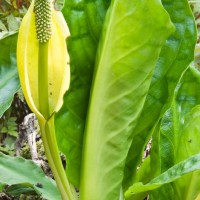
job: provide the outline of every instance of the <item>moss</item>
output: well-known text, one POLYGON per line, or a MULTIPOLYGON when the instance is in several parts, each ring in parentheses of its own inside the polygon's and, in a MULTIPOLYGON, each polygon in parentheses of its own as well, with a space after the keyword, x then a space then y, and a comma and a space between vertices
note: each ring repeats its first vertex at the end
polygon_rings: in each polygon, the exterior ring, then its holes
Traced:
POLYGON ((31 159, 30 147, 29 146, 26 142, 22 148, 21 148, 20 152, 20 156, 22 156, 22 157, 27 159, 31 159))
POLYGON ((42 140, 40 140, 36 142, 37 150, 39 159, 40 158, 42 158, 46 160, 46 158, 43 143, 42 145, 42 140))

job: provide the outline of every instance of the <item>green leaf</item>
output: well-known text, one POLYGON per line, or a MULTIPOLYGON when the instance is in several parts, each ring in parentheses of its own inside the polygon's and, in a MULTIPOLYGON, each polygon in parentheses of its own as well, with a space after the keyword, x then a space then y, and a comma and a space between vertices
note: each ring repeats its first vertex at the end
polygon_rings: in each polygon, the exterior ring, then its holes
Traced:
POLYGON ((118 199, 119 197, 122 184, 124 167, 129 148, 131 144, 136 124, 142 110, 151 81, 153 71, 160 53, 162 45, 165 43, 166 39, 172 32, 174 28, 167 13, 164 9, 160 1, 156 0, 148 1, 139 0, 135 1, 129 0, 117 0, 111 1, 111 5, 107 13, 97 55, 97 59, 93 85, 91 92, 91 96, 84 141, 83 158, 81 176, 81 196, 82 200, 89 200, 98 199, 105 200, 118 199))
POLYGON ((3 31, 1 32, 0 33, 0 40, 6 39, 5 38, 13 35, 16 34, 16 31, 3 31))
POLYGON ((9 121, 8 119, 7 126, 10 128, 8 129, 12 128, 16 128, 17 127, 17 123, 12 121, 9 121))
MULTIPOLYGON (((162 150, 165 151, 169 151, 169 150, 168 146, 164 146, 160 147, 160 135, 162 131, 160 128, 163 124, 163 132, 167 132, 167 130, 170 134, 172 132, 171 128, 172 127, 168 125, 171 123, 168 123, 171 116, 172 115, 170 110, 167 110, 164 117, 160 120, 160 122, 156 127, 154 130, 152 138, 152 145, 150 157, 151 157, 151 164, 150 162, 151 168, 151 178, 152 178, 159 175, 163 172, 162 168, 163 160, 161 160, 162 158, 162 150)), ((150 193, 150 198, 153 200, 167 199, 172 200, 174 199, 174 192, 172 187, 170 184, 166 184, 160 188, 150 193)), ((173 161, 174 157, 169 155, 167 156, 169 156, 167 160, 168 163, 173 163, 173 161)), ((167 170, 169 167, 166 169, 167 170)))
POLYGON ((5 0, 8 4, 12 5, 11 1, 9 0, 5 0))
POLYGON ((29 184, 19 184, 15 185, 12 185, 7 188, 6 189, 6 193, 12 196, 18 197, 22 194, 36 194, 36 193, 33 187, 29 184))
POLYGON ((0 182, 0 192, 2 192, 4 188, 5 184, 1 184, 0 182))
MULTIPOLYGON (((10 150, 10 148, 6 146, 4 147, 0 146, 0 152, 13 156, 14 156, 14 151, 12 150, 10 150)), ((0 183, 0 185, 1 185, 1 184, 0 183)))
MULTIPOLYGON (((8 122, 12 122, 16 122, 17 118, 15 117, 10 117, 8 122)), ((16 124, 17 123, 15 123, 15 124, 16 124)))
MULTIPOLYGON (((190 68, 181 81, 179 86, 180 88, 177 94, 176 99, 176 105, 174 105, 174 111, 173 115, 176 116, 179 120, 173 122, 174 128, 174 132, 175 150, 176 148, 175 155, 175 164, 185 159, 190 156, 195 154, 200 153, 199 146, 200 144, 199 139, 200 125, 199 127, 200 119, 200 106, 199 108, 200 100, 199 88, 200 86, 200 74, 198 70, 191 66, 190 68)), ((186 176, 175 182, 174 189, 175 187, 175 194, 177 199, 182 199, 184 198, 188 200, 193 199, 200 193, 200 181, 199 183, 200 176, 200 172, 195 172, 186 176)), ((164 158, 166 159, 167 153, 164 158)))
MULTIPOLYGON (((160 168, 160 172, 164 172, 175 164, 191 156, 200 152, 198 148, 200 144, 198 139, 199 135, 200 128, 199 123, 200 118, 199 113, 199 109, 195 106, 200 103, 200 95, 198 92, 200 85, 200 72, 192 66, 185 71, 176 88, 172 103, 171 108, 167 110, 163 117, 159 131, 160 137, 159 141, 157 145, 157 151, 155 151, 155 155, 152 154, 152 156, 161 161, 160 166, 155 166, 155 162, 152 161, 152 165, 154 165, 154 169, 158 167, 160 168)), ((199 184, 200 172, 195 172, 186 176, 185 176, 172 185, 174 198, 178 200, 187 199, 194 199, 199 192, 200 185, 199 184)), ((169 195, 168 189, 169 185, 156 192, 158 195, 153 194, 155 197, 155 199, 162 198, 161 192, 169 195)))
POLYGON ((7 134, 8 132, 8 134, 17 138, 18 136, 18 132, 14 130, 8 130, 7 134))
POLYGON ((136 172, 137 166, 140 164, 146 142, 147 143, 152 132, 151 130, 155 125, 164 112, 169 108, 171 100, 173 96, 174 90, 178 82, 183 71, 188 67, 189 63, 193 60, 194 56, 194 49, 196 42, 197 35, 195 22, 189 5, 187 0, 162 0, 163 5, 168 12, 176 28, 176 32, 170 36, 163 47, 158 60, 154 73, 150 88, 147 97, 144 108, 141 115, 136 127, 134 130, 135 136, 127 157, 125 174, 124 181, 124 187, 127 188, 133 182, 136 172))
POLYGON ((13 125, 9 125, 9 131, 17 131, 17 125, 15 124, 11 124, 13 125))
POLYGON ((138 170, 137 176, 136 178, 137 182, 139 182, 143 181, 144 183, 148 183, 146 182, 150 181, 151 178, 150 177, 151 170, 150 167, 150 156, 148 156, 141 165, 138 170))
POLYGON ((1 40, 0 41, 0 47, 1 51, 0 56, 0 102, 0 117, 2 116, 5 111, 9 108, 12 102, 14 94, 19 90, 20 86, 17 69, 16 62, 16 53, 15 55, 16 47, 16 43, 17 35, 13 35, 1 40))
POLYGON ((144 193, 144 192, 156 189, 167 183, 173 182, 174 181, 180 178, 184 175, 189 173, 200 169, 200 154, 198 154, 193 156, 177 164, 149 182, 148 184, 144 185, 141 182, 137 183, 136 183, 128 189, 125 193, 125 197, 127 200, 131 200, 134 199, 134 195, 138 194, 139 193, 144 193))
POLYGON ((13 157, 7 156, 1 153, 0 154, 0 184, 6 184, 10 185, 17 184, 30 184, 38 194, 41 194, 43 198, 45 198, 49 200, 60 200, 61 198, 58 190, 54 181, 45 175, 41 168, 31 161, 23 159, 24 158, 18 157, 13 157), (43 186, 42 187, 38 187, 38 183, 39 183, 43 186))
POLYGON ((55 9, 61 11, 64 5, 65 1, 66 0, 56 0, 54 5, 55 9))
POLYGON ((1 20, 0 23, 0 30, 3 31, 7 31, 7 29, 3 22, 1 20))
POLYGON ((13 14, 11 14, 6 17, 8 26, 8 30, 11 31, 17 31, 19 28, 19 22, 16 17, 15 18, 13 14))
POLYGON ((154 190, 149 194, 149 198, 152 200, 161 200, 165 199, 170 200, 175 200, 176 198, 174 196, 174 190, 172 186, 174 184, 164 184, 163 186, 159 187, 160 188, 154 190))
POLYGON ((11 136, 7 135, 7 136, 4 140, 4 145, 10 150, 14 150, 16 138, 15 138, 11 136))
MULTIPOLYGON (((176 163, 192 155, 188 152, 186 153, 184 149, 186 144, 191 147, 190 142, 185 143, 183 148, 180 144, 181 138, 183 134, 184 127, 188 127, 188 123, 191 123, 190 117, 190 112, 194 109, 196 105, 200 104, 200 95, 198 92, 200 85, 200 72, 191 65, 183 75, 178 84, 175 92, 171 107, 165 114, 162 120, 161 127, 160 126, 161 135, 160 148, 161 146, 162 167, 162 171, 167 169, 176 163), (168 161, 170 157, 170 162, 168 161)), ((191 129, 193 125, 193 129, 192 128, 190 133, 187 128, 188 134, 193 134, 192 130, 194 130, 198 128, 198 124, 196 127, 194 123, 190 127, 191 129)), ((193 138, 198 137, 194 135, 193 138)), ((197 151, 193 154, 199 153, 197 151)), ((199 149, 195 146, 194 148, 199 149)))
MULTIPOLYGON (((179 139, 179 141, 177 145, 179 148, 177 148, 176 159, 176 163, 190 156, 200 152, 199 148, 200 144, 199 138, 200 128, 200 105, 194 107, 190 113, 185 117, 185 122, 184 127, 180 128, 180 132, 177 136, 177 139, 179 139)), ((176 197, 177 200, 180 199, 187 199, 185 200, 195 199, 196 197, 200 192, 200 172, 198 171, 183 177, 175 182, 174 185, 176 197)), ((200 75, 199 77, 199 82, 200 80, 200 75)), ((200 81, 199 83, 198 87, 199 85, 200 87, 200 81)))
POLYGON ((80 167, 82 158, 82 152, 83 136, 88 104, 94 66, 96 51, 101 31, 102 25, 107 8, 109 4, 110 0, 105 1, 103 0, 67 0, 62 11, 68 24, 70 30, 71 36, 68 42, 68 49, 70 56, 70 61, 71 79, 70 88, 64 98, 64 105, 57 115, 55 121, 58 144, 60 149, 67 157, 67 174, 71 182, 78 187, 80 183, 80 167))
POLYGON ((1 132, 2 133, 7 133, 8 130, 7 127, 2 127, 1 132))

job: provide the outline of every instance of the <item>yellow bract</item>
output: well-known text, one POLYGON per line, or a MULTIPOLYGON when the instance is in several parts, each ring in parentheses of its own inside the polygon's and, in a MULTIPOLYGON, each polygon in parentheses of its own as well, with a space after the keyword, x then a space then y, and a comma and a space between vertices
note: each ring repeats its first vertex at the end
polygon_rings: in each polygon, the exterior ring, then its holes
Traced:
MULTIPOLYGON (((63 96, 66 91, 69 87, 70 78, 69 61, 69 56, 68 54, 65 40, 70 34, 67 25, 61 12, 55 10, 52 5, 52 35, 49 41, 48 58, 48 63, 49 71, 48 75, 49 107, 50 115, 59 110, 63 103, 63 96)), ((27 13, 23 19, 20 28, 18 37, 17 50, 17 61, 20 80, 22 89, 28 104, 32 111, 39 117, 43 117, 39 111, 38 88, 38 59, 39 43, 37 39, 36 32, 35 20, 34 5, 34 0, 29 8, 27 13)))
POLYGON ((197 198, 194 200, 200 200, 200 194, 198 194, 197 198))

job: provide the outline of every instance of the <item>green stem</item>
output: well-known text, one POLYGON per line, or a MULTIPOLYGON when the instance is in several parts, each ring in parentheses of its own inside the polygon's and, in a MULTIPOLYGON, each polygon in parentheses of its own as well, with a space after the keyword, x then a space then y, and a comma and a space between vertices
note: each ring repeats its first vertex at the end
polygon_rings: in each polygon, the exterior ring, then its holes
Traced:
POLYGON ((38 64, 38 81, 39 105, 39 109, 40 113, 44 116, 45 119, 48 119, 50 116, 49 105, 48 92, 48 50, 49 42, 44 42, 46 43, 39 43, 39 47, 38 64))
POLYGON ((38 80, 39 110, 42 115, 43 115, 44 119, 39 117, 38 119, 45 151, 49 164, 55 179, 61 194, 63 200, 73 200, 77 199, 73 190, 74 188, 71 187, 69 182, 66 176, 60 157, 56 139, 54 123, 54 116, 50 116, 48 92, 48 42, 44 43, 39 43, 39 55, 38 60, 39 58, 38 67, 38 80))
POLYGON ((71 187, 69 182, 67 178, 60 158, 59 151, 56 140, 54 122, 54 116, 52 116, 49 120, 48 122, 43 121, 39 120, 40 130, 41 128, 42 139, 44 146, 46 155, 51 169, 59 189, 63 200, 74 200, 78 198, 72 194, 76 193, 75 192, 71 187))

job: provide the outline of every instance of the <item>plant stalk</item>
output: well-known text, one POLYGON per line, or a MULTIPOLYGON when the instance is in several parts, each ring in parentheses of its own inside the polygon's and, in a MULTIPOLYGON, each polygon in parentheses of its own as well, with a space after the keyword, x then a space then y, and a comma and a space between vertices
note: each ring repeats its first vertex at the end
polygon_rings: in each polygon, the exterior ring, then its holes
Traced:
POLYGON ((50 116, 49 105, 48 92, 48 51, 49 41, 44 43, 39 43, 39 47, 38 64, 38 87, 39 109, 40 113, 44 116, 45 119, 48 119, 50 116))
POLYGON ((54 122, 54 116, 53 116, 47 121, 48 122, 39 120, 40 130, 41 128, 42 139, 46 155, 47 158, 51 169, 61 194, 63 200, 73 200, 78 199, 73 195, 75 192, 76 191, 72 191, 72 189, 68 180, 61 161, 59 151, 56 140, 54 122))
POLYGON ((73 200, 77 199, 75 195, 75 192, 71 186, 68 180, 61 161, 58 147, 56 139, 54 123, 54 115, 50 115, 49 105, 48 84, 48 42, 44 43, 39 43, 38 68, 38 80, 39 110, 42 115, 43 115, 44 119, 40 118, 38 119, 44 147, 46 155, 47 158, 51 169, 57 184, 59 191, 60 189, 61 196, 63 200, 73 200))

